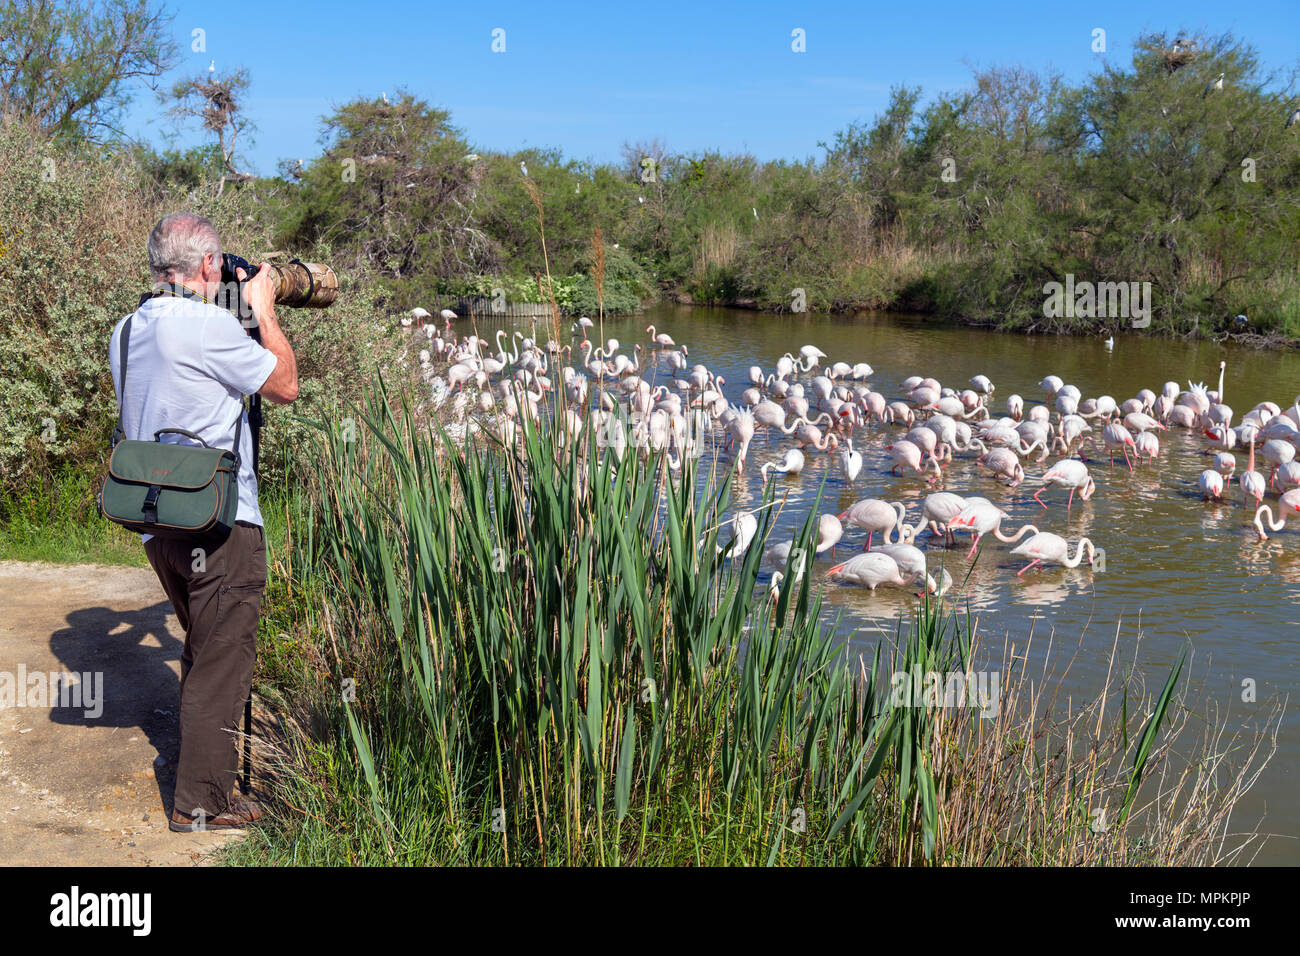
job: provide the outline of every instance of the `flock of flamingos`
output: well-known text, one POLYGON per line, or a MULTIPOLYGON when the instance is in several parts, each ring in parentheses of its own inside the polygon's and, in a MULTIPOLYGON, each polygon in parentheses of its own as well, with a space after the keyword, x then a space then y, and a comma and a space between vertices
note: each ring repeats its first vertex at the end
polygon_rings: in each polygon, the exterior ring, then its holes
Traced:
MULTIPOLYGON (((699 454, 699 435, 714 435, 720 460, 743 472, 756 447, 771 455, 773 438, 787 444, 779 460, 766 461, 760 470, 764 482, 799 474, 811 454, 835 456, 850 488, 863 472, 864 456, 853 444, 871 429, 889 429, 896 436, 884 446, 894 472, 912 474, 936 485, 955 456, 971 456, 1007 489, 1028 481, 1040 485, 1033 496, 1046 510, 1043 494, 1054 487, 1068 491, 1066 510, 1097 491, 1088 464, 1103 461, 1133 469, 1157 459, 1161 432, 1173 426, 1203 434, 1213 461, 1197 478, 1204 499, 1224 500, 1234 492, 1255 509, 1253 523, 1261 541, 1300 511, 1300 396, 1287 409, 1266 400, 1237 417, 1224 400, 1222 361, 1217 389, 1171 381, 1121 401, 1108 395, 1084 398, 1079 389, 1050 374, 1038 383, 1043 402, 1031 405, 1018 393, 995 402, 995 384, 980 374, 958 389, 917 374, 877 392, 870 364, 834 361, 812 344, 783 356, 770 373, 755 365, 737 405, 721 391, 726 379, 689 360, 689 350, 650 325, 648 347, 635 343, 629 356, 615 338, 596 348, 586 335, 593 322, 584 317, 572 326, 576 344, 538 343, 516 331, 508 343, 452 333, 453 311, 441 311, 442 326, 424 309, 415 309, 401 324, 428 337, 418 357, 435 406, 449 404, 454 428, 491 429, 506 443, 515 440, 522 415, 539 421, 545 395, 558 384, 566 393, 562 427, 571 439, 592 427, 620 460, 628 449, 664 451, 675 470, 687 454, 699 454), (1267 462, 1268 476, 1257 470, 1257 458, 1267 462), (1276 508, 1263 500, 1270 491, 1277 495, 1276 508), (652 384, 661 371, 669 384, 652 384), (1245 452, 1246 468, 1238 471, 1240 453, 1245 452)), ((920 586, 940 595, 952 584, 946 569, 932 575, 916 541, 924 532, 930 541, 954 545, 956 532, 971 534, 970 559, 988 534, 1028 560, 1017 576, 1044 565, 1092 565, 1097 549, 1087 536, 1074 543, 1029 523, 1008 534, 1001 526, 1009 515, 988 498, 936 490, 926 496, 913 523, 903 502, 864 498, 840 513, 818 516, 816 552, 832 550, 849 531, 866 532, 862 552, 828 569, 827 578, 868 588, 920 586)), ((801 577, 805 563, 789 541, 767 547, 763 560, 774 568, 771 589, 778 590, 787 571, 801 577)), ((758 529, 756 514, 742 510, 731 518, 731 557, 746 553, 758 529)))

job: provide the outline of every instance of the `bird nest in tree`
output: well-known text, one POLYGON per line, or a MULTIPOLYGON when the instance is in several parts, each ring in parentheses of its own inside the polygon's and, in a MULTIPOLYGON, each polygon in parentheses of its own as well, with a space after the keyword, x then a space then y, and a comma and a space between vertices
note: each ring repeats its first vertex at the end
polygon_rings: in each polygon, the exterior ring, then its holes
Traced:
POLYGON ((1166 51, 1162 54, 1166 70, 1171 73, 1195 59, 1197 52, 1194 48, 1183 47, 1166 51))

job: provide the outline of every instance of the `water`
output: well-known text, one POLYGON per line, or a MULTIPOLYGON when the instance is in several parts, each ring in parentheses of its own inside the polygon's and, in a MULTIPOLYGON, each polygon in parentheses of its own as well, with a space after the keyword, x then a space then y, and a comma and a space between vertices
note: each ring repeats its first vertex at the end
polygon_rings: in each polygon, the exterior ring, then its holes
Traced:
MULTIPOLYGON (((1161 454, 1154 466, 1089 464, 1098 488, 1091 500, 1065 508, 1067 490, 1045 491, 1046 510, 1031 498, 1039 476, 1056 457, 1026 465, 1027 482, 1011 490, 976 469, 974 453, 960 454, 946 469, 943 485, 931 487, 921 475, 890 476, 885 444, 904 433, 901 427, 871 425, 854 443, 864 456, 864 469, 851 488, 835 455, 809 451, 802 475, 775 478, 786 501, 769 541, 786 540, 805 518, 825 478, 822 512, 838 512, 865 497, 904 501, 915 524, 923 496, 936 489, 986 496, 1011 514, 1004 531, 1029 522, 1074 541, 1084 534, 1106 551, 1106 572, 1050 567, 1015 576, 1025 562, 989 535, 962 595, 974 614, 991 664, 1000 657, 1004 636, 1023 648, 1033 632, 1030 661, 1040 661, 1052 637, 1055 664, 1069 663, 1059 707, 1093 698, 1106 679, 1118 630, 1118 665, 1133 663, 1155 695, 1184 647, 1189 647, 1190 704, 1248 738, 1300 681, 1300 526, 1291 525, 1260 544, 1235 482, 1222 505, 1200 501, 1195 481, 1210 461, 1203 436, 1181 428, 1160 433, 1161 454), (1245 680, 1255 682, 1255 702, 1242 701, 1245 680)), ((1034 337, 955 327, 914 316, 765 315, 733 310, 663 306, 633 319, 606 320, 603 332, 630 351, 634 342, 648 345, 647 324, 689 346, 689 358, 724 376, 727 397, 738 403, 752 364, 772 372, 779 356, 810 343, 828 354, 822 364, 868 362, 874 369, 871 385, 891 399, 902 397, 897 383, 909 375, 932 376, 959 390, 977 373, 994 381, 993 414, 1005 414, 1005 397, 1019 392, 1028 407, 1046 398, 1036 383, 1051 373, 1080 388, 1085 398, 1108 394, 1122 402, 1144 387, 1158 392, 1166 380, 1217 383, 1219 362, 1227 360, 1223 398, 1235 411, 1234 421, 1263 399, 1288 407, 1300 389, 1300 355, 1122 335, 1108 351, 1101 339, 1034 337)), ((1300 723, 1293 704, 1282 720, 1277 752, 1251 792, 1240 802, 1230 830, 1274 833, 1257 859, 1261 864, 1300 862, 1300 804, 1295 795, 1300 723)), ((911 608, 911 591, 826 585, 827 621, 843 612, 839 627, 845 639, 867 651, 893 638, 899 615, 911 608)), ((779 436, 766 446, 760 428, 734 493, 744 507, 761 501, 760 466, 779 461, 793 440, 779 436)), ((916 541, 960 582, 967 572, 968 535, 948 550, 924 532, 916 541)), ((841 561, 861 548, 865 533, 848 529, 837 553, 841 561)), ((819 587, 832 560, 823 553, 812 572, 819 587)), ((652 361, 643 360, 642 374, 650 379, 652 361)), ((657 381, 670 374, 661 362, 657 381)))

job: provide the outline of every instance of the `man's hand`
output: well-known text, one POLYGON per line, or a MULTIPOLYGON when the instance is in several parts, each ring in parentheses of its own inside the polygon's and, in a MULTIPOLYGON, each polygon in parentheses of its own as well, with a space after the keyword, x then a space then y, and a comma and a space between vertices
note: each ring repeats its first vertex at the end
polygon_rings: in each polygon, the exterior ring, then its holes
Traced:
POLYGON ((255 277, 248 281, 245 269, 237 268, 237 276, 241 282, 246 282, 244 293, 245 302, 251 307, 257 320, 262 345, 276 356, 277 365, 259 391, 262 396, 278 404, 288 404, 297 399, 299 388, 296 363, 296 358, 288 341, 279 325, 274 312, 274 290, 269 263, 262 262, 255 277))
POLYGON ((262 262, 255 276, 250 281, 244 268, 237 268, 237 276, 241 282, 246 282, 243 292, 243 298, 252 311, 254 317, 260 322, 264 319, 274 319, 275 290, 272 279, 272 271, 269 263, 262 262))

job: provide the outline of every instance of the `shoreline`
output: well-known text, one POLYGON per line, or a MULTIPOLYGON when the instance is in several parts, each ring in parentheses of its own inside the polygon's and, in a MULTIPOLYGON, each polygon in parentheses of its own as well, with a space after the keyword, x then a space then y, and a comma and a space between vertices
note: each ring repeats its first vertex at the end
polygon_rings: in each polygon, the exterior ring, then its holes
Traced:
MULTIPOLYGON (((854 305, 842 308, 826 310, 808 310, 803 314, 850 315, 893 313, 910 313, 952 326, 981 329, 1012 334, 1082 338, 1105 334, 1114 334, 1114 330, 1107 327, 1097 332, 1074 328, 1040 328, 1035 324, 1025 327, 1007 326, 996 321, 942 313, 913 306, 878 306, 854 305)), ((1300 349, 1300 338, 1280 332, 1262 333, 1229 331, 1214 333, 1202 329, 1199 323, 1192 331, 1182 333, 1155 326, 1143 330, 1126 329, 1145 336, 1193 341, 1207 341, 1217 344, 1228 343, 1256 350, 1282 351, 1300 349)), ((695 301, 688 292, 672 290, 661 299, 642 304, 643 311, 658 305, 670 305, 694 308, 723 308, 752 312, 763 315, 776 316, 799 314, 788 310, 767 309, 754 297, 742 297, 725 301, 707 303, 695 301)))

